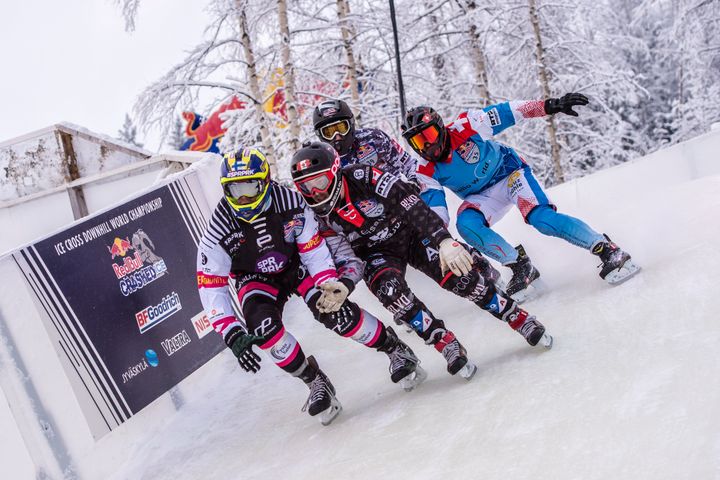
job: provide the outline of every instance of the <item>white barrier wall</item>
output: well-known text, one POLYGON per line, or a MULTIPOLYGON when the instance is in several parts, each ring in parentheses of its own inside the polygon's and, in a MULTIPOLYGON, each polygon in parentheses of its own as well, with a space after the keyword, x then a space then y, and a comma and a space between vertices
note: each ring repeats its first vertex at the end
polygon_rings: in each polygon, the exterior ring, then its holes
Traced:
MULTIPOLYGON (((0 382, 25 443, 34 461, 33 472, 55 478, 68 473, 83 478, 102 478, 123 461, 124 449, 140 431, 151 430, 176 411, 171 396, 166 394, 96 443, 93 439, 69 381, 60 364, 34 304, 17 267, 10 258, 0 258, 0 274, 4 280, 0 293, 0 325, 3 344, 0 348, 0 382), (103 451, 102 458, 111 462, 100 465, 93 462, 93 454, 103 451)), ((560 203, 564 211, 580 210, 584 202, 599 198, 607 199, 615 208, 620 209, 625 195, 630 195, 636 185, 643 182, 649 170, 654 170, 652 190, 658 195, 675 184, 708 175, 720 175, 720 163, 717 158, 720 151, 720 131, 715 131, 627 164, 594 174, 592 183, 582 177, 549 190, 550 195, 560 203)), ((217 160, 206 159, 190 168, 186 174, 196 174, 208 204, 212 208, 220 197, 217 160)), ((23 465, 16 471, 28 471, 29 465, 23 465)), ((516 221, 520 216, 515 215, 507 220, 516 221)))
MULTIPOLYGON (((109 466, 80 461, 91 457, 99 447, 105 452, 104 459, 113 458, 120 462, 124 460, 122 447, 115 454, 106 452, 117 442, 124 443, 131 432, 151 428, 174 411, 183 394, 176 386, 173 395, 165 394, 134 416, 132 425, 123 424, 113 432, 113 438, 97 442, 87 423, 87 411, 93 409, 92 398, 78 395, 78 379, 71 380, 67 372, 82 365, 69 365, 67 359, 61 361, 56 352, 58 337, 48 332, 43 324, 43 315, 48 315, 48 305, 38 303, 36 291, 29 287, 13 255, 0 256, 0 278, 4 279, 0 287, 0 383, 14 422, 3 429, 3 442, 19 447, 24 445, 23 455, 13 455, 7 459, 18 466, 11 472, 32 471, 38 478, 103 478, 94 469, 107 472, 109 466), (33 464, 28 465, 27 460, 31 456, 33 464)), ((19 231, 26 236, 41 229, 57 230, 60 223, 71 224, 72 215, 69 205, 62 202, 63 192, 4 209, 13 216, 19 231), (34 223, 30 219, 39 218, 49 205, 56 209, 52 218, 34 223)), ((159 175, 156 169, 143 175, 124 178, 95 186, 88 190, 89 203, 96 206, 104 203, 114 206, 131 194, 145 189, 159 175)), ((210 165, 199 165, 174 177, 180 179, 202 175, 213 176, 205 171, 212 170, 217 180, 218 162, 209 159, 210 165)), ((185 280, 194 283, 195 258, 193 253, 185 260, 192 269, 185 280)), ((181 220, 165 227, 171 232, 186 228, 181 220)), ((208 194, 201 188, 195 188, 195 193, 205 199, 208 194)), ((87 285, 89 302, 93 299, 92 285, 87 285)), ((196 338, 189 322, 185 329, 196 338)), ((99 261, 104 264, 110 262, 110 255, 106 252, 107 259, 99 261)), ((47 281, 37 278, 37 285, 47 281)))

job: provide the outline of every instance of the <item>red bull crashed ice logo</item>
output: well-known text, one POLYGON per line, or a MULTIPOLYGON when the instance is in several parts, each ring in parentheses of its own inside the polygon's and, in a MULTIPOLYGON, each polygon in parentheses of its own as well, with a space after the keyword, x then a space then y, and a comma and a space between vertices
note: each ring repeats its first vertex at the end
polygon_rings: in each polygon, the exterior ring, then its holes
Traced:
POLYGON ((140 311, 135 314, 137 325, 141 334, 146 332, 150 329, 159 324, 182 309, 182 306, 178 294, 174 291, 170 294, 165 296, 159 304, 149 306, 140 311))
POLYGON ((123 239, 116 237, 112 245, 108 249, 113 260, 118 256, 123 263, 112 262, 112 268, 118 280, 121 292, 124 296, 128 296, 163 276, 167 270, 164 260, 153 252, 154 246, 151 240, 141 229, 132 235, 132 240, 127 238, 123 239))

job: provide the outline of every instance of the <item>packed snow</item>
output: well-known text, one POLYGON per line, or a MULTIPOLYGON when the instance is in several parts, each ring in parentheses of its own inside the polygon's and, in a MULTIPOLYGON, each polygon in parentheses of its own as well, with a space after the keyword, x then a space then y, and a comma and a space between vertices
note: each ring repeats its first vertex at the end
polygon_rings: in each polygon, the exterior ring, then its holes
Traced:
MULTIPOLYGON (((610 287, 597 276, 599 259, 558 239, 544 237, 524 223, 515 209, 496 227, 513 243, 523 243, 550 290, 525 306, 543 322, 556 340, 552 351, 529 347, 517 333, 471 304, 446 292, 413 270, 408 276, 419 297, 453 329, 480 370, 470 382, 447 374, 443 357, 413 334, 395 328, 420 357, 430 378, 410 394, 390 382, 386 356, 335 335, 313 320, 297 297, 286 306, 285 325, 300 341, 306 354, 313 354, 334 383, 344 410, 330 427, 300 411, 308 389, 264 358, 262 370, 254 376, 241 370, 229 350, 222 353, 183 382, 176 394, 179 410, 152 405, 103 438, 75 464, 81 478, 179 480, 243 478, 375 478, 638 479, 720 478, 720 372, 717 281, 720 255, 716 247, 720 232, 720 169, 698 152, 714 150, 714 135, 632 164, 624 165, 548 190, 562 212, 577 215, 627 249, 644 270, 620 286, 610 287)), ((362 284, 350 297, 391 324, 390 317, 362 284)), ((5 464, 13 478, 24 478, 29 469, 5 464)))
MULTIPOLYGON (((307 354, 314 354, 334 383, 344 410, 331 426, 324 427, 300 410, 308 389, 264 359, 261 372, 253 376, 242 371, 228 351, 194 374, 182 388, 186 404, 157 430, 145 432, 128 442, 129 455, 114 479, 335 478, 384 478, 637 479, 720 478, 720 389, 716 379, 720 370, 717 284, 720 256, 715 246, 720 235, 720 176, 710 176, 654 191, 649 170, 645 177, 583 200, 572 183, 549 191, 563 212, 575 214, 612 236, 644 269, 639 275, 618 287, 610 287, 597 276, 597 258, 558 239, 543 237, 523 222, 514 210, 497 226, 512 242, 522 242, 551 290, 526 306, 556 338, 553 350, 531 349, 518 334, 472 305, 444 291, 414 271, 408 275, 420 298, 455 331, 480 369, 470 382, 448 375, 441 355, 412 334, 400 333, 420 357, 430 378, 409 394, 389 381, 386 357, 333 334, 312 320, 307 308, 296 298, 286 308, 286 326, 297 336, 307 354)), ((362 285, 351 297, 389 323, 389 316, 362 285)), ((613 175, 633 174, 630 170, 614 169, 613 175)))

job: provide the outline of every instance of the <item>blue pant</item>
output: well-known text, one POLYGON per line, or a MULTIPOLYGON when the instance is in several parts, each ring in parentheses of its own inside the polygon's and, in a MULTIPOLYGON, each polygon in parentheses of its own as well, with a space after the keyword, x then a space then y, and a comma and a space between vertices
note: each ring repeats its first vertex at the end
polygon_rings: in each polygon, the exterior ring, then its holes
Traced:
MULTIPOLYGON (((551 205, 538 205, 526 216, 526 221, 541 233, 545 235, 561 238, 574 245, 589 250, 598 242, 605 240, 602 235, 577 218, 556 212, 551 205)), ((489 227, 484 215, 478 209, 467 208, 458 215, 457 222, 457 228, 463 239, 487 256, 496 260, 504 265, 515 262, 517 258, 517 251, 501 236, 489 227)))

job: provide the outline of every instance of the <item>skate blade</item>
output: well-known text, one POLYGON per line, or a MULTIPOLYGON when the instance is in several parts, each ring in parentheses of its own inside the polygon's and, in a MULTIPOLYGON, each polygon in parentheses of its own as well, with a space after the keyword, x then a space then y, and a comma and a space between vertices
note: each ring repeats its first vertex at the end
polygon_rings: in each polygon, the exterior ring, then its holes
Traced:
POLYGON ((554 343, 554 339, 553 336, 549 335, 550 334, 544 333, 537 345, 543 347, 548 350, 552 349, 554 343))
POLYGON ((458 375, 463 378, 467 381, 469 381, 473 378, 477 371, 477 366, 474 364, 468 361, 464 367, 457 372, 458 375))
POLYGON ((331 406, 320 414, 320 421, 322 425, 327 426, 331 424, 334 420, 342 411, 342 405, 334 396, 331 400, 331 406))
POLYGON ((547 286, 544 281, 539 278, 530 284, 524 289, 517 292, 510 297, 518 303, 525 303, 536 299, 543 295, 547 290, 547 286))
POLYGON ((605 279, 608 284, 613 285, 618 285, 624 282, 632 277, 640 271, 641 267, 633 262, 630 258, 624 263, 622 267, 609 273, 608 274, 605 279))
POLYGON ((420 365, 416 366, 416 370, 399 381, 400 385, 406 392, 410 392, 424 381, 427 377, 427 373, 420 365))

